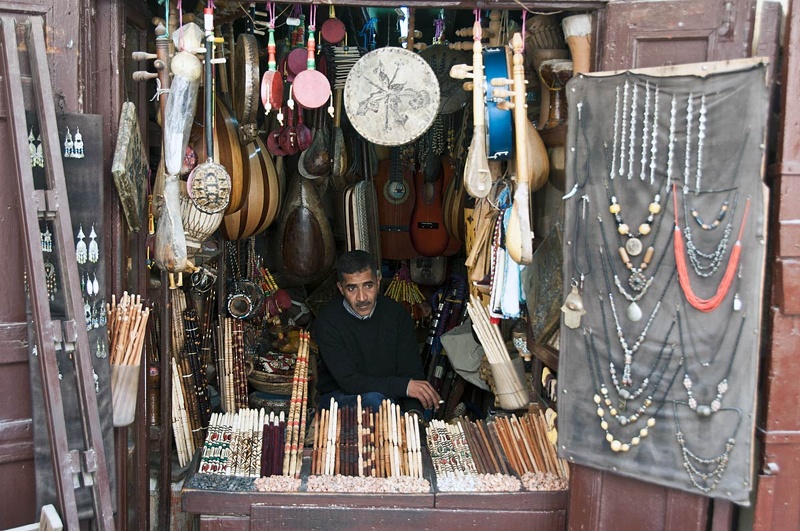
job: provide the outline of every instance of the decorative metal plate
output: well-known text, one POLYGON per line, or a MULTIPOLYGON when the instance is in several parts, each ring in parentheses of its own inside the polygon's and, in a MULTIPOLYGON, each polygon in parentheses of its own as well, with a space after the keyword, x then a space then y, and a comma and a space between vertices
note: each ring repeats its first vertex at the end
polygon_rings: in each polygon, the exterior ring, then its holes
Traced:
POLYGON ((199 165, 191 172, 187 181, 187 193, 194 204, 200 211, 209 214, 213 214, 224 210, 229 204, 231 192, 231 178, 223 166, 212 161, 208 161, 199 165))
POLYGON ((440 93, 437 77, 426 61, 417 54, 398 47, 389 47, 375 50, 363 56, 354 66, 348 75, 344 91, 344 101, 347 114, 354 128, 368 141, 380 145, 394 146, 407 144, 422 135, 430 127, 439 111, 440 93))

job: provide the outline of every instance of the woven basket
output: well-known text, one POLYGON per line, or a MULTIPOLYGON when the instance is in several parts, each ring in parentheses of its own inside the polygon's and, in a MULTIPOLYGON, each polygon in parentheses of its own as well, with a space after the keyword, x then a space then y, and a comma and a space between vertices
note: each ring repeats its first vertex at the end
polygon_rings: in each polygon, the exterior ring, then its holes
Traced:
POLYGON ((292 391, 292 376, 278 375, 271 374, 263 371, 253 370, 248 376, 248 381, 256 390, 281 395, 291 395, 292 391))

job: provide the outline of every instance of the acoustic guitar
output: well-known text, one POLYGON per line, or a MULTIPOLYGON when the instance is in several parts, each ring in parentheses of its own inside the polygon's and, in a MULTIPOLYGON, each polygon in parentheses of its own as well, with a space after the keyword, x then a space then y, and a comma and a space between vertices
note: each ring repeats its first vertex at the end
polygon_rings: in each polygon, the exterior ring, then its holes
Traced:
POLYGON ((442 255, 448 247, 450 237, 444 225, 443 206, 443 194, 444 168, 441 157, 431 156, 428 160, 426 167, 417 171, 414 177, 415 195, 415 203, 410 226, 410 233, 413 246, 420 255, 429 257, 442 255))
POLYGON ((415 258, 418 254, 411 242, 409 226, 414 209, 415 201, 415 193, 412 177, 406 167, 401 163, 400 148, 394 147, 391 151, 391 158, 380 162, 375 180, 375 185, 377 193, 381 248, 383 258, 393 260, 402 260, 415 258))

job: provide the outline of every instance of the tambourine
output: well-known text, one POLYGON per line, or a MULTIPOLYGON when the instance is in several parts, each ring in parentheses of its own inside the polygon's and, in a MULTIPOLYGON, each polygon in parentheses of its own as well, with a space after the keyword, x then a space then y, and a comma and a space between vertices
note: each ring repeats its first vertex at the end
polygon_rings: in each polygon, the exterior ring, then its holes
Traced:
MULTIPOLYGON (((240 34, 237 39, 235 50, 234 69, 236 81, 234 87, 233 95, 234 113, 240 125, 254 124, 257 120, 258 102, 260 93, 259 86, 259 77, 258 44, 254 35, 248 34, 240 34)), ((254 138, 245 138, 246 143, 254 138)))
POLYGON ((196 166, 190 173, 187 180, 187 194, 197 208, 204 213, 213 214, 226 209, 230 201, 231 193, 231 178, 223 166, 210 159, 205 162, 196 166))
POLYGON ((437 78, 440 88, 440 99, 439 114, 451 114, 463 108, 467 101, 467 94, 463 87, 462 80, 450 77, 449 72, 454 65, 467 63, 469 59, 468 53, 456 50, 451 50, 448 45, 441 44, 427 47, 418 54, 431 66, 437 78))
POLYGON ((261 309, 264 301, 264 293, 258 285, 249 280, 240 280, 234 282, 233 289, 230 290, 227 299, 227 309, 231 317, 239 319, 248 319, 257 315, 261 309))
POLYGON ((429 64, 417 54, 399 47, 388 47, 375 50, 361 57, 348 74, 344 91, 344 102, 348 118, 358 133, 374 144, 392 146, 403 145, 415 140, 429 129, 438 113, 440 104, 440 91, 438 79, 429 64))

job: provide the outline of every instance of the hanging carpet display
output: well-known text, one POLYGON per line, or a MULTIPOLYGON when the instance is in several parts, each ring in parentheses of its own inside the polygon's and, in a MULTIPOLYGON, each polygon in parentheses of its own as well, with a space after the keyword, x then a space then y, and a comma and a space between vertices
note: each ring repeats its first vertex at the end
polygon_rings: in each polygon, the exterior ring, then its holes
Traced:
POLYGON ((567 189, 563 246, 563 319, 560 333, 559 410, 559 456, 573 462, 670 487, 748 505, 752 484, 756 394, 766 250, 767 196, 762 174, 768 100, 765 66, 758 58, 738 61, 576 76, 567 86, 568 104, 567 189))

